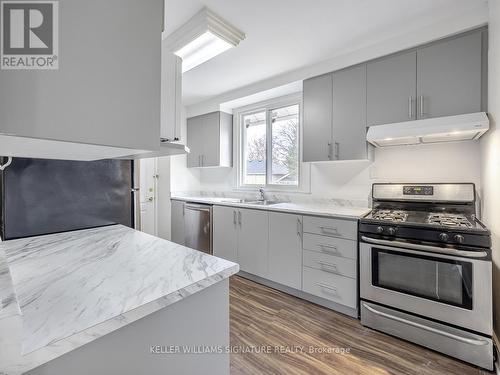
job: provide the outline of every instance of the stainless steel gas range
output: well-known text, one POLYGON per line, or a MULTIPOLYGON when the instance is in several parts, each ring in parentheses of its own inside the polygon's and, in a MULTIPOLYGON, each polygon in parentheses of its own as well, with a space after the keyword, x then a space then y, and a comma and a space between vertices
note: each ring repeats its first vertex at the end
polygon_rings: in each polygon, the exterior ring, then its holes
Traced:
POLYGON ((493 370, 492 317, 492 273, 490 233, 476 217, 475 186, 468 184, 435 184, 415 185, 393 184, 374 184, 372 190, 373 210, 360 220, 359 230, 360 244, 360 277, 361 321, 363 325, 394 335, 488 369, 493 370))

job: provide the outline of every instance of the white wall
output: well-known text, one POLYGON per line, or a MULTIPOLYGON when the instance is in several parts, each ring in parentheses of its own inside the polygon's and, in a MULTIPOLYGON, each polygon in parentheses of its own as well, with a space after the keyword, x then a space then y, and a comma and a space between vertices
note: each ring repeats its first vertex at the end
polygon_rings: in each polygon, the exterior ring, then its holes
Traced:
POLYGON ((483 216, 485 222, 491 231, 493 246, 493 283, 494 305, 494 329, 498 338, 500 334, 500 130, 499 126, 500 116, 500 3, 496 0, 489 0, 489 68, 488 106, 491 130, 481 139, 482 153, 482 181, 484 197, 483 216))
MULTIPOLYGON (((362 200, 368 200, 372 182, 474 182, 480 191, 481 180, 480 169, 481 162, 479 141, 468 142, 446 143, 435 145, 404 146, 376 149, 374 161, 333 162, 311 163, 310 170, 310 194, 300 194, 297 198, 302 199, 307 195, 313 199, 334 198, 362 200)), ((235 188, 235 168, 213 168, 200 170, 200 183, 199 190, 216 192, 231 191, 235 188)), ((294 194, 286 194, 293 198, 294 194)))

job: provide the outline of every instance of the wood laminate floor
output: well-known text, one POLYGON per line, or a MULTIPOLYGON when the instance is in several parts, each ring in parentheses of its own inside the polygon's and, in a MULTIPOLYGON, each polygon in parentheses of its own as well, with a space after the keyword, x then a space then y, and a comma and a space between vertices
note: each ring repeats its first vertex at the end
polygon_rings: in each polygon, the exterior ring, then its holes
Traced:
POLYGON ((384 374, 420 374, 424 375, 439 374, 493 374, 432 351, 361 326, 360 321, 234 275, 230 281, 230 296, 231 346, 238 350, 245 350, 247 353, 231 354, 231 375, 268 375, 365 374, 369 375, 384 374), (337 354, 309 352, 310 345, 314 348, 349 348, 349 352, 337 354), (274 347, 290 351, 286 353, 275 352, 274 347), (295 345, 302 347, 294 350, 295 345))

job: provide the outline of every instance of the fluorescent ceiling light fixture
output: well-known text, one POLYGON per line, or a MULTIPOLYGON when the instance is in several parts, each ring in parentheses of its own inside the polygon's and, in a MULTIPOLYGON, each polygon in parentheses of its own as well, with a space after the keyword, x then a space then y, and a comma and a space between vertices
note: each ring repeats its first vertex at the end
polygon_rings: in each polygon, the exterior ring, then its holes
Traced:
POLYGON ((182 71, 183 73, 190 70, 199 65, 200 65, 218 55, 233 47, 234 46, 209 31, 207 31, 182 48, 175 52, 176 55, 182 58, 182 71))
POLYGON ((167 45, 171 51, 182 59, 182 73, 186 72, 237 45, 245 38, 245 34, 206 8, 205 7, 185 24, 167 37, 167 45))
POLYGON ((373 126, 370 126, 367 133, 367 141, 377 147, 406 145, 471 140, 478 140, 489 128, 489 120, 487 114, 482 112, 426 119, 373 126))

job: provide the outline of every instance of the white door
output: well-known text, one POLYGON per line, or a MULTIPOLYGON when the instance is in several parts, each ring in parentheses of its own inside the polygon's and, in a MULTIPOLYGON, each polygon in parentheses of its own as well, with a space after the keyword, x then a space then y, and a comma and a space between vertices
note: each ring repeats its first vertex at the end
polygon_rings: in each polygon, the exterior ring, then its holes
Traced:
POLYGON ((266 211, 246 209, 238 209, 238 224, 239 228, 238 239, 238 261, 242 271, 266 278, 268 273, 268 243, 269 215, 266 211))
POLYGON ((156 206, 157 198, 156 194, 157 190, 156 182, 157 170, 157 158, 150 158, 148 159, 141 159, 139 168, 140 174, 140 209, 141 221, 140 230, 146 233, 154 235, 157 235, 156 214, 156 206))
POLYGON ((297 289, 301 289, 302 259, 302 216, 271 212, 269 216, 269 279, 278 283, 297 289))
POLYGON ((213 206, 213 249, 214 255, 234 262, 238 261, 237 253, 238 241, 237 213, 238 209, 237 208, 218 206, 213 206))

